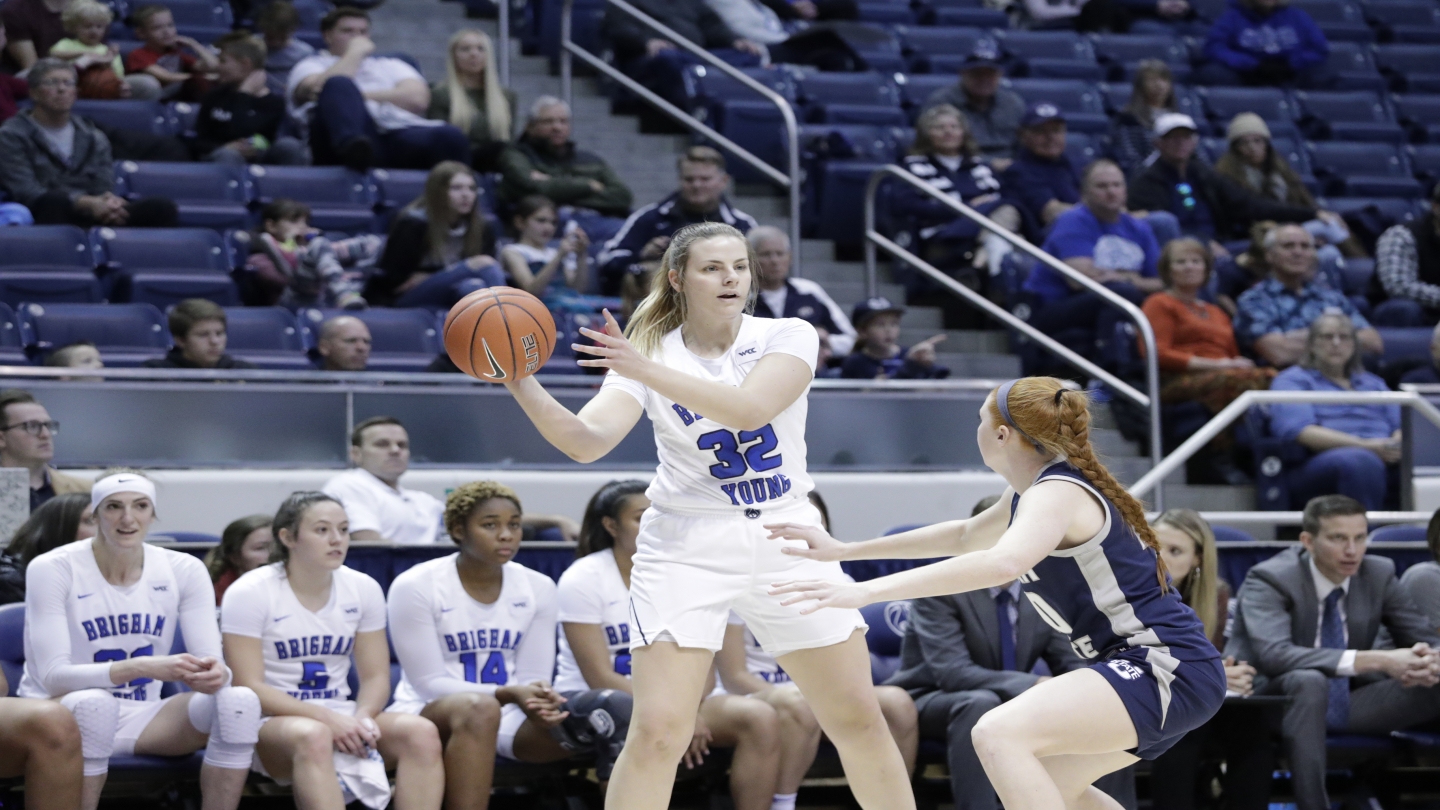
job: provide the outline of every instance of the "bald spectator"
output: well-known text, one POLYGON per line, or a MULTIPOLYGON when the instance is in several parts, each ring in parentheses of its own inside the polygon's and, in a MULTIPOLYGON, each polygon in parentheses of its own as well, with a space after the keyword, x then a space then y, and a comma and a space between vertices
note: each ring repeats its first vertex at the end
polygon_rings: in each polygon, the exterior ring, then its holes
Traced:
POLYGON ((23 468, 29 470, 30 486, 30 506, 31 512, 58 494, 73 493, 89 493, 92 483, 81 478, 61 473, 51 465, 54 454, 54 437, 58 433, 59 423, 51 419, 47 410, 27 391, 13 389, 0 392, 0 467, 23 468))
POLYGON ((829 347, 834 354, 847 355, 853 346, 857 332, 845 313, 816 281, 791 276, 792 257, 790 239, 784 231, 772 226, 760 226, 751 230, 747 236, 759 262, 759 292, 754 311, 756 317, 779 318, 799 318, 814 325, 828 336, 829 347))
POLYGON ((323 322, 316 349, 322 360, 322 370, 354 372, 366 370, 372 346, 372 336, 366 324, 358 318, 351 316, 338 316, 323 322))

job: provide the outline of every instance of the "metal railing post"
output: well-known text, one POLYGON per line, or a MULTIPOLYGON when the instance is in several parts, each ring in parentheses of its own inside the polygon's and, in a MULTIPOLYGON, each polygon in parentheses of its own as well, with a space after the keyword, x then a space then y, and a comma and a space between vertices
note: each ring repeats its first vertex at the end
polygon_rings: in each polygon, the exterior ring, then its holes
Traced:
POLYGON ((573 0, 563 0, 561 24, 560 74, 561 88, 561 98, 573 109, 573 62, 570 49, 572 34, 573 0))
POLYGON ((510 55, 511 51, 510 32, 510 0, 496 0, 498 7, 498 17, 497 21, 498 29, 497 55, 499 78, 501 86, 508 88, 510 84, 510 55))

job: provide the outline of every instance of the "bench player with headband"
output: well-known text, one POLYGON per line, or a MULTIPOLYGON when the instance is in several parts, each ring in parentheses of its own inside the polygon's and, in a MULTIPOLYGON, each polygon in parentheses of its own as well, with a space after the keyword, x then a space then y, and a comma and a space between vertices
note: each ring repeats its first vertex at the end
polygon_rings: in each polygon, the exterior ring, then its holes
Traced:
POLYGON ((440 810, 445 776, 435 724, 418 716, 382 712, 390 697, 390 668, 384 595, 374 578, 343 565, 349 546, 348 524, 342 504, 322 492, 301 492, 292 493, 281 505, 271 525, 276 539, 271 564, 246 572, 227 589, 221 607, 222 642, 238 683, 250 686, 258 696, 264 715, 252 768, 283 783, 293 783, 296 805, 303 810, 339 810, 356 799, 375 810, 384 810, 392 797, 386 767, 396 767, 394 798, 396 810, 440 810), (352 696, 348 681, 352 656, 359 681, 358 693, 352 696))
POLYGON ((782 579, 841 579, 839 565, 783 556, 761 528, 762 521, 818 525, 818 513, 805 497, 813 485, 806 470, 804 437, 807 397, 820 345, 813 326, 798 319, 758 319, 749 315, 757 295, 754 254, 740 231, 721 223, 699 223, 677 230, 624 334, 607 312, 605 331, 584 330, 595 344, 575 347, 590 356, 580 364, 609 370, 599 392, 576 414, 561 405, 532 377, 506 385, 545 439, 577 461, 589 462, 607 455, 647 414, 653 425, 660 464, 647 494, 652 504, 640 526, 630 588, 632 673, 635 701, 629 737, 617 763, 606 799, 607 807, 640 810, 667 807, 676 766, 692 741, 695 715, 731 609, 740 614, 800 687, 840 754, 855 797, 863 808, 909 808, 915 805, 903 761, 886 728, 871 685, 863 619, 856 610, 803 615, 767 593, 769 583, 782 579))
MULTIPOLYGON (((522 507, 514 490, 491 480, 466 483, 448 494, 444 517, 446 529, 460 551, 414 566, 394 579, 388 597, 391 636, 404 674, 388 712, 420 715, 436 723, 444 748, 447 806, 480 809, 488 805, 496 754, 522 762, 543 763, 561 760, 593 745, 590 714, 603 706, 578 694, 569 703, 549 685, 556 658, 556 585, 549 577, 512 561, 522 538, 522 507)), ((629 722, 629 697, 624 695, 623 721, 629 722)), ((615 732, 618 725, 606 719, 597 726, 615 732)), ((609 775, 602 762, 602 780, 609 775)))
POLYGON ((819 560, 952 557, 956 558, 857 584, 799 581, 781 584, 772 591, 813 613, 829 606, 850 609, 872 602, 973 591, 1019 580, 1027 598, 1050 626, 1067 635, 1076 654, 1095 663, 1041 683, 985 714, 973 730, 976 751, 1005 809, 1120 808, 1118 803, 1091 785, 1097 778, 1143 759, 1155 759, 1188 732, 1208 721, 1222 703, 1227 683, 1219 654, 1206 636, 1201 621, 1169 583, 1141 503, 1128 494, 1096 458, 1090 443, 1088 396, 1049 377, 1031 377, 1008 382, 990 393, 981 409, 977 441, 984 462, 1010 485, 998 503, 976 516, 860 543, 841 543, 807 525, 773 525, 776 538, 805 540, 806 547, 786 546, 788 554, 819 560))
POLYGON ((94 538, 65 545, 37 557, 27 569, 25 647, 26 661, 19 692, 23 697, 56 698, 73 713, 81 733, 84 763, 81 809, 96 809, 112 755, 184 755, 206 748, 201 777, 204 810, 234 810, 239 803, 260 725, 260 704, 252 689, 231 685, 231 673, 222 659, 220 637, 215 623, 213 587, 203 563, 193 556, 145 543, 156 514, 155 484, 136 471, 121 471, 102 475, 90 493, 97 533, 94 538), (163 682, 179 682, 194 691, 161 698, 163 682), (182 634, 188 653, 170 654, 177 631, 182 634))

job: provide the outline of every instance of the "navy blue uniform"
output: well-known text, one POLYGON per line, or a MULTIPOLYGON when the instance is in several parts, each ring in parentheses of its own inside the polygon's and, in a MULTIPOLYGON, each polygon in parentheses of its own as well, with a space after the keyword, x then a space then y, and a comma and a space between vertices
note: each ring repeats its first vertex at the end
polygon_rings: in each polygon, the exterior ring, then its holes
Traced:
POLYGON ((597 260, 602 294, 618 296, 622 277, 627 273, 639 273, 639 257, 645 245, 656 236, 671 236, 683 226, 709 221, 731 225, 744 234, 757 226, 757 221, 749 215, 735 208, 728 199, 722 198, 716 210, 709 212, 691 212, 682 207, 677 191, 659 202, 638 209, 627 219, 616 234, 605 245, 597 260))
MULTIPOLYGON (((937 158, 927 155, 909 155, 904 160, 904 168, 937 190, 987 215, 1005 203, 999 198, 1001 183, 988 164, 967 156, 953 171, 937 158), (995 198, 978 204, 974 200, 986 197, 995 198)), ((981 230, 978 224, 957 214, 950 208, 927 194, 905 185, 895 196, 893 208, 897 215, 906 219, 906 225, 922 243, 935 239, 951 241, 972 241, 978 238, 981 230)))
MULTIPOLYGON (((1079 470, 1062 460, 1043 470, 1036 482, 1064 479, 1084 488, 1106 506, 1105 526, 1094 538, 1074 548, 1054 550, 1020 579, 1025 594, 1048 625, 1068 636, 1077 655, 1096 662, 1090 667, 1106 678, 1122 699, 1135 726, 1139 742, 1133 753, 1144 759, 1155 759, 1185 734, 1208 721, 1223 702, 1226 682, 1218 651, 1206 636, 1201 622, 1174 588, 1162 592, 1156 577, 1156 553, 1138 538, 1116 507, 1101 495, 1079 470)), ((1016 493, 1011 505, 1012 521, 1020 496, 1016 493)))

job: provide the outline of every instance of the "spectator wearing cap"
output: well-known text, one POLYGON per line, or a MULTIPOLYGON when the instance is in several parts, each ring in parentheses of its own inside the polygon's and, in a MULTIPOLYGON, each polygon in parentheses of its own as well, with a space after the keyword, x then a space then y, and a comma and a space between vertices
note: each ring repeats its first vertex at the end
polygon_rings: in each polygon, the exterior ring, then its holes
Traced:
POLYGON ((830 348, 835 354, 847 354, 853 346, 857 333, 849 318, 817 282, 791 276, 792 256, 789 235, 774 226, 759 226, 749 231, 747 236, 759 264, 759 291, 753 314, 757 317, 774 318, 800 318, 825 331, 830 348))
POLYGON ((1435 324, 1440 318, 1440 184, 1432 194, 1428 212, 1410 222, 1392 226, 1383 233, 1376 245, 1376 270, 1388 299, 1377 307, 1374 314, 1376 323, 1385 326, 1419 326, 1435 324))
POLYGON ((925 110, 946 103, 964 112, 970 137, 978 147, 981 154, 993 158, 1010 158, 1014 150, 1017 133, 1026 114, 1025 101, 1016 92, 1000 86, 1004 75, 1001 62, 1002 54, 998 45, 992 38, 979 39, 962 64, 957 85, 936 90, 924 103, 925 110))
POLYGON ((501 200, 513 207, 527 196, 542 195, 559 205, 591 209, 606 217, 629 216, 633 194, 614 170, 598 155, 578 149, 571 137, 571 110, 569 105, 558 97, 543 95, 532 103, 523 134, 500 155, 499 164, 502 179, 497 191, 501 200))
POLYGON ((145 361, 142 366, 149 368, 203 369, 254 369, 255 364, 235 358, 225 352, 227 341, 227 319, 224 309, 207 299, 186 299, 172 308, 168 316, 168 325, 174 344, 165 356, 145 361))
POLYGON ((28 469, 29 475, 31 512, 56 495, 70 493, 89 493, 92 483, 82 478, 61 473, 52 466, 55 450, 54 441, 59 429, 59 422, 52 419, 45 407, 28 392, 17 389, 0 391, 0 467, 28 469))
POLYGON ((1155 154, 1149 160, 1148 165, 1132 179, 1129 201, 1131 209, 1170 212, 1178 219, 1181 232, 1207 243, 1217 256, 1230 255, 1218 241, 1247 238, 1250 226, 1256 221, 1305 222, 1316 218, 1319 212, 1312 206, 1292 205, 1246 190, 1194 156, 1199 141, 1197 126, 1189 115, 1168 112, 1155 120, 1155 154))
POLYGON ((949 377, 950 369, 936 363, 935 345, 945 339, 945 334, 938 334, 907 348, 900 345, 900 320, 906 308, 893 304, 885 297, 874 297, 857 303, 852 311, 851 321, 859 332, 853 349, 843 360, 840 377, 850 379, 943 379, 949 377))
POLYGON ((338 316, 326 320, 321 327, 316 349, 320 358, 322 370, 354 372, 366 370, 372 346, 372 336, 365 322, 354 316, 338 316))
POLYGON ((628 278, 632 286, 641 285, 658 264, 673 234, 683 226, 701 222, 724 222, 746 234, 758 224, 753 217, 735 208, 725 195, 730 181, 724 157, 715 149, 703 146, 693 146, 677 159, 680 189, 662 200, 636 210, 605 245, 598 259, 603 295, 625 294, 624 283, 628 278))
POLYGON ((1020 122, 1018 138, 1019 146, 1014 161, 1001 175, 1001 184, 1028 220, 1032 230, 1039 232, 1049 227, 1058 216, 1076 205, 1080 198, 1080 172, 1066 153, 1067 122, 1056 104, 1038 100, 1029 106, 1020 122))
POLYGON ((1209 85, 1248 85, 1297 87, 1303 89, 1328 89, 1335 84, 1337 76, 1326 64, 1330 49, 1324 33, 1308 13, 1284 0, 1230 0, 1228 7, 1211 28, 1203 48, 1203 63, 1194 74, 1195 83, 1209 85))
MULTIPOLYGON (((683 109, 687 106, 682 75, 684 67, 702 62, 690 53, 660 35, 648 26, 614 8, 608 8, 604 17, 603 31, 613 46, 616 59, 626 73, 667 101, 683 109)), ((702 0, 637 0, 634 4, 639 10, 656 19, 686 39, 708 50, 717 57, 735 66, 756 66, 764 56, 764 47, 739 35, 702 0)))

